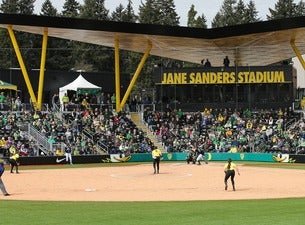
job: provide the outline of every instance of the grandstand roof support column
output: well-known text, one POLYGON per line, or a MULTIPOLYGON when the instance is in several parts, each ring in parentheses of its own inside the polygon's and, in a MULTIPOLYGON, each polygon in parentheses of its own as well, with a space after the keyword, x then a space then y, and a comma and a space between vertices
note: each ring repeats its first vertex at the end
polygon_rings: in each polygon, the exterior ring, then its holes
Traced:
POLYGON ((46 53, 47 48, 48 34, 48 28, 45 28, 44 31, 42 45, 41 59, 40 70, 39 81, 38 92, 38 96, 37 109, 40 110, 42 109, 42 99, 43 93, 44 79, 45 71, 46 53))
POLYGON ((119 39, 117 36, 115 39, 115 82, 116 100, 116 110, 117 112, 121 111, 122 108, 120 108, 120 65, 119 60, 120 62, 119 49, 119 39))
POLYGON ((26 84, 30 95, 30 97, 35 108, 37 107, 37 102, 36 97, 33 90, 28 74, 22 57, 17 41, 13 30, 11 25, 9 25, 7 29, 8 29, 8 32, 17 57, 21 70, 26 84))
POLYGON ((296 55, 304 70, 305 70, 305 62, 303 58, 296 45, 295 46, 295 41, 293 38, 290 42, 291 45, 293 50, 294 50, 294 51, 296 55))
POLYGON ((137 69, 134 74, 130 83, 124 96, 120 105, 120 111, 123 108, 126 102, 133 87, 144 65, 150 53, 152 48, 152 44, 151 41, 148 40, 147 47, 145 52, 137 68, 137 69))

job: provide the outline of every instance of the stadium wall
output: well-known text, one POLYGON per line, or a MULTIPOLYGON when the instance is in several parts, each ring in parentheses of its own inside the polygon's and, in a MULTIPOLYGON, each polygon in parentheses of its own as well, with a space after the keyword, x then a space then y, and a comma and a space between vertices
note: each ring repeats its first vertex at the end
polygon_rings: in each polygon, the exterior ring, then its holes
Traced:
MULTIPOLYGON (((210 161, 224 161, 230 158, 235 161, 242 161, 265 162, 288 163, 305 163, 305 155, 274 154, 268 153, 206 153, 205 157, 210 161)), ((122 154, 100 155, 73 156, 73 164, 103 163, 115 163, 138 162, 152 162, 151 154, 147 153, 139 154, 134 154, 126 155, 122 154)), ((43 165, 62 164, 66 164, 65 156, 41 156, 39 157, 20 157, 20 165, 43 165)), ((162 161, 185 161, 188 153, 164 153, 162 161)))

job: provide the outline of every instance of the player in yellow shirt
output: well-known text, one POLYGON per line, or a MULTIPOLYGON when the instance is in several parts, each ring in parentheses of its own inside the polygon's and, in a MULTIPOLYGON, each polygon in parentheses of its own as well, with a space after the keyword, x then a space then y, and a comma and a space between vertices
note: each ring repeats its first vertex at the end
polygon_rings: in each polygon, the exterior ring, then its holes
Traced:
POLYGON ((11 171, 9 172, 13 173, 13 170, 15 166, 16 168, 16 173, 20 173, 18 171, 18 165, 19 155, 17 151, 16 153, 12 155, 9 159, 10 167, 11 165, 11 171))
POLYGON ((228 186, 227 182, 229 178, 231 178, 231 182, 233 187, 233 191, 235 191, 235 183, 234 179, 235 175, 235 171, 240 175, 239 169, 238 168, 236 164, 232 162, 232 160, 233 159, 229 158, 227 163, 225 164, 224 169, 225 176, 224 180, 225 186, 225 190, 227 190, 228 186))
POLYGON ((162 153, 160 149, 158 149, 155 145, 153 152, 152 150, 153 166, 154 170, 154 174, 158 173, 159 175, 159 167, 160 161, 162 157, 162 153))

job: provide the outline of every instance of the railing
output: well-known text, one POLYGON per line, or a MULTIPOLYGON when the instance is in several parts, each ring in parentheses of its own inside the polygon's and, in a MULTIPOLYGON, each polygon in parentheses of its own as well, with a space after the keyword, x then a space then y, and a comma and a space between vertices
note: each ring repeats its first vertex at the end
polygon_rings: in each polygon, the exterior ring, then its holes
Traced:
POLYGON ((294 128, 296 124, 298 121, 296 118, 294 118, 290 120, 284 125, 284 130, 287 130, 291 128, 294 128))
MULTIPOLYGON (((86 108, 80 104, 68 104, 66 108, 64 110, 63 104, 61 104, 60 107, 58 107, 60 111, 69 112, 69 111, 73 111, 74 109, 78 109, 85 110, 86 108)), ((114 109, 114 105, 112 104, 90 104, 89 103, 88 108, 94 109, 96 108, 101 110, 107 108, 108 108, 110 112, 111 111, 114 109)))
POLYGON ((90 132, 85 129, 83 130, 82 131, 83 136, 85 136, 91 140, 95 140, 93 138, 93 135, 89 133, 90 132))
POLYGON ((37 144, 37 147, 47 155, 53 155, 54 153, 53 148, 53 144, 48 142, 48 139, 35 128, 30 124, 28 124, 28 131, 29 137, 30 135, 37 144))
MULTIPOLYGON (((82 136, 84 136, 91 140, 95 145, 97 149, 103 151, 104 153, 108 153, 108 146, 104 144, 104 143, 100 141, 96 141, 94 138, 95 134, 88 133, 90 132, 86 130, 83 130, 82 132, 82 136)), ((95 152, 98 153, 98 151, 95 152)))
MULTIPOLYGON (((25 111, 34 111, 34 108, 32 104, 28 103, 23 103, 19 106, 13 103, 2 103, 4 104, 0 104, 0 111, 20 111, 24 110, 25 111)), ((42 108, 41 111, 48 111, 49 109, 49 105, 47 103, 43 103, 45 104, 42 104, 42 108)))
POLYGON ((103 151, 108 154, 109 152, 109 147, 101 141, 98 141, 97 143, 99 148, 103 151))

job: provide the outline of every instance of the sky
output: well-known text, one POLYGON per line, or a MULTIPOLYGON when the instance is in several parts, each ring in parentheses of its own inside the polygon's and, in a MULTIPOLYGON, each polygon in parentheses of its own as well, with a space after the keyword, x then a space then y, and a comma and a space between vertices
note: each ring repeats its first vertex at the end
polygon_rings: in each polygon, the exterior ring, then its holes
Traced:
MULTIPOLYGON (((187 14, 189 10, 191 5, 194 4, 198 16, 203 13, 207 20, 207 24, 210 29, 211 23, 216 14, 220 9, 224 0, 175 0, 176 10, 177 13, 180 17, 180 26, 186 26, 187 22, 187 14)), ((269 14, 269 8, 275 9, 273 8, 278 0, 254 0, 256 8, 259 13, 259 18, 266 21, 266 15, 269 14)), ((105 7, 110 10, 110 12, 114 11, 117 6, 121 3, 125 8, 128 2, 127 0, 105 0, 105 7)), ((57 8, 61 12, 65 0, 51 0, 53 6, 57 8)), ((35 11, 37 14, 40 12, 42 3, 46 0, 36 0, 35 7, 35 11)), ((141 0, 133 0, 133 8, 137 14, 139 6, 141 4, 141 0)), ((83 0, 78 0, 79 4, 83 4, 83 0)), ((248 4, 249 0, 244 0, 244 4, 248 4)), ((145 0, 142 1, 145 2, 145 0)))

